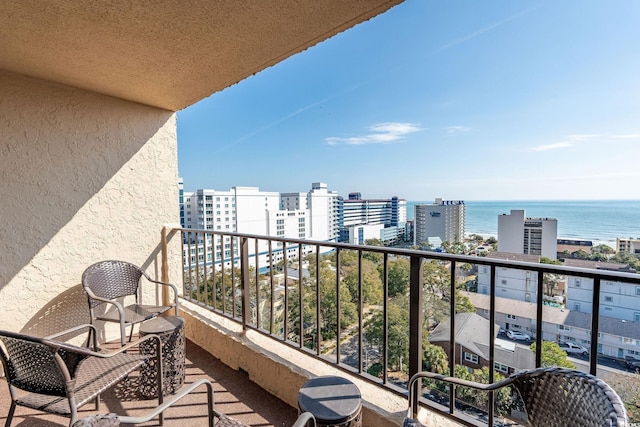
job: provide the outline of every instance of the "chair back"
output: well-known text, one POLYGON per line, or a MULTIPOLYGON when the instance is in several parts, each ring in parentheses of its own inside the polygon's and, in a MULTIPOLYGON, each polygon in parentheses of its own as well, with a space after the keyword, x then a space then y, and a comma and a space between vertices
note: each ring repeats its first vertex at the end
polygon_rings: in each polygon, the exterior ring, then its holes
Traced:
MULTIPOLYGON (((90 266, 83 272, 82 279, 83 287, 88 288, 99 297, 112 300, 118 298, 131 295, 137 296, 138 289, 143 272, 140 268, 133 264, 123 261, 116 261, 110 260, 96 263, 90 266)), ((89 303, 91 309, 101 304, 102 302, 89 298, 89 303)))
POLYGON ((552 426, 579 425, 583 427, 620 426, 626 426, 628 422, 625 406, 618 395, 609 385, 599 378, 579 371, 562 368, 541 368, 517 373, 511 376, 514 385, 521 397, 526 409, 530 426, 552 426))
POLYGON ((72 380, 69 371, 74 373, 81 359, 76 355, 62 350, 55 342, 42 338, 38 338, 6 331, 0 331, 0 353, 8 383, 17 388, 29 392, 63 397, 68 395, 68 387, 72 380))

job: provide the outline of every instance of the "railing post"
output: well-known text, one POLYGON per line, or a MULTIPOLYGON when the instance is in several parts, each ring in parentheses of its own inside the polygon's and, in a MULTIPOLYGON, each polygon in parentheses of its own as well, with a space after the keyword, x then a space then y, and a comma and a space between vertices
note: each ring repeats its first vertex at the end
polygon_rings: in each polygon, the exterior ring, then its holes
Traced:
MULTIPOLYGON (((423 320, 424 316, 423 311, 423 272, 422 257, 416 256, 410 256, 410 276, 409 327, 409 377, 422 370, 422 342, 423 320)), ((414 402, 415 407, 411 409, 416 412, 420 394, 414 389, 415 394, 418 398, 414 402)), ((416 387, 420 387, 419 382, 416 382, 416 387)))
POLYGON ((244 237, 241 240, 240 248, 241 274, 241 296, 242 318, 243 331, 247 329, 247 324, 250 318, 250 291, 249 280, 250 276, 249 271, 249 261, 248 256, 249 252, 248 247, 248 238, 244 237))
MULTIPOLYGON (((169 282, 169 275, 168 252, 167 227, 163 226, 161 233, 161 263, 162 261, 161 269, 161 281, 165 282, 169 282)), ((162 286, 162 304, 165 306, 170 306, 170 301, 169 290, 166 286, 162 286)))

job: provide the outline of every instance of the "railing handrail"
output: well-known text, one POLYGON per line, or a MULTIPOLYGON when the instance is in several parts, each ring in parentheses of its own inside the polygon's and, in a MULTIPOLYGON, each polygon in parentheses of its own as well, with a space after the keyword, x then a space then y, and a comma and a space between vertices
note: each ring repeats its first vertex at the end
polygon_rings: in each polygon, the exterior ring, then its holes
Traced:
MULTIPOLYGON (((598 364, 598 334, 600 330, 600 291, 603 281, 618 282, 640 285, 640 274, 635 273, 507 259, 419 250, 354 244, 210 230, 171 227, 171 232, 183 232, 181 242, 188 246, 186 271, 194 270, 196 277, 207 276, 207 235, 230 237, 230 256, 225 255, 226 249, 221 237, 220 259, 215 259, 218 252, 212 237, 211 272, 216 272, 215 264, 220 262, 222 313, 241 323, 245 329, 250 328, 274 337, 278 334, 273 330, 274 316, 274 253, 280 253, 283 261, 289 261, 288 249, 298 252, 298 260, 302 260, 303 248, 315 247, 316 267, 315 276, 316 308, 315 352, 305 347, 306 329, 303 313, 303 279, 301 262, 296 276, 290 279, 297 280, 298 298, 295 302, 290 295, 288 269, 284 268, 282 339, 285 343, 317 358, 328 361, 328 356, 321 355, 320 294, 320 249, 335 250, 335 285, 336 299, 335 318, 329 319, 337 325, 335 333, 336 347, 334 365, 380 385, 380 381, 364 375, 362 366, 363 350, 363 313, 364 309, 362 263, 363 253, 375 253, 383 255, 383 326, 382 385, 396 393, 398 388, 388 382, 387 370, 388 362, 388 267, 390 256, 409 258, 409 348, 407 364, 410 376, 422 370, 423 292, 423 260, 444 261, 450 275, 448 287, 442 291, 449 294, 449 323, 450 330, 448 359, 450 376, 454 376, 457 356, 462 364, 462 353, 457 354, 456 329, 456 266, 467 264, 490 267, 482 273, 490 275, 489 306, 489 381, 494 382, 496 330, 497 269, 511 269, 537 273, 537 278, 531 277, 531 293, 535 293, 536 312, 535 325, 535 366, 541 366, 543 333, 544 274, 553 274, 593 279, 593 285, 588 291, 592 295, 590 328, 587 333, 590 340, 589 372, 595 376, 598 364), (358 303, 357 369, 343 364, 341 357, 341 339, 342 335, 340 289, 342 279, 339 273, 341 269, 341 253, 346 250, 357 252, 358 274, 356 282, 358 303), (258 251, 260 241, 268 242, 269 275, 266 279, 271 285, 269 330, 262 330, 260 315, 259 257, 266 254, 258 251), (251 317, 251 307, 249 258, 255 256, 256 273, 255 278, 255 326, 251 317), (231 309, 226 308, 225 268, 229 261, 232 267, 230 273, 231 309), (289 301, 299 304, 299 324, 289 326, 289 301), (237 290, 234 268, 238 264, 240 271, 240 283, 237 290), (192 267, 191 244, 196 246, 196 262, 192 267), (248 242, 255 239, 255 253, 250 255, 248 242), (271 242, 281 242, 280 248, 274 250, 271 242), (240 300, 239 318, 236 312, 237 296, 240 300), (199 245, 204 245, 204 250, 200 254, 199 245), (294 342, 297 331, 299 335, 298 342, 294 342), (290 326, 294 337, 289 338, 290 326), (234 248, 237 240, 238 254, 234 248)), ((474 425, 455 415, 455 391, 452 387, 449 391, 449 410, 445 415, 467 425, 474 425)), ((494 414, 493 405, 494 395, 490 393, 488 407, 489 424, 493 425, 494 414)), ((212 280, 213 310, 216 310, 217 280, 212 280)), ((200 303, 200 283, 196 282, 195 300, 200 303)), ((207 285, 205 280, 204 304, 208 306, 207 285)), ((167 243, 163 236, 163 246, 167 243)))
POLYGON ((505 268, 513 268, 538 272, 544 272, 585 277, 596 275, 605 280, 615 281, 619 280, 633 283, 640 284, 640 273, 622 272, 589 268, 530 262, 530 261, 509 260, 471 255, 453 254, 424 250, 351 244, 347 243, 327 241, 310 240, 233 232, 198 229, 189 229, 178 227, 171 230, 174 231, 220 235, 243 238, 277 241, 285 243, 292 243, 313 246, 323 246, 378 253, 385 253, 400 256, 412 256, 427 257, 431 259, 443 261, 462 261, 467 263, 505 268))

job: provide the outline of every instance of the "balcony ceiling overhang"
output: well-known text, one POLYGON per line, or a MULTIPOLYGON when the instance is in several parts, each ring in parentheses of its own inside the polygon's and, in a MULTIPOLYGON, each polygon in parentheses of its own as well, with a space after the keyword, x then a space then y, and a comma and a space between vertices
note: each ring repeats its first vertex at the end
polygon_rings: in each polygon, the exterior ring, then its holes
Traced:
POLYGON ((0 11, 0 69, 165 109, 177 111, 316 44, 344 30, 384 12, 403 0, 157 0, 137 1, 21 0, 1 2, 0 11))

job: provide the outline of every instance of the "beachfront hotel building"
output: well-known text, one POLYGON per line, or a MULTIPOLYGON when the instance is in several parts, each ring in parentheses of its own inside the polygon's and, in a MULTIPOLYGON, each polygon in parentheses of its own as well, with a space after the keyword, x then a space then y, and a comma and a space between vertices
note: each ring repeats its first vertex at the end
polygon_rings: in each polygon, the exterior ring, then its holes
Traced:
POLYGON ((503 214, 498 216, 498 251, 524 254, 539 255, 553 260, 557 259, 557 219, 551 218, 527 218, 524 210, 511 210, 510 214, 503 214))
POLYGON ((616 238, 616 252, 626 252, 634 254, 640 254, 640 238, 632 239, 634 238, 616 238))
POLYGON ((355 244, 364 244, 367 239, 378 239, 385 243, 394 243, 405 239, 407 225, 406 200, 394 196, 390 199, 362 199, 360 192, 351 192, 347 199, 342 201, 340 232, 340 242, 355 244))
MULTIPOLYGON (((183 195, 184 227, 188 229, 224 232, 232 232, 288 238, 333 241, 337 241, 339 218, 339 197, 335 191, 328 191, 326 183, 313 183, 310 191, 306 193, 284 193, 260 191, 258 187, 234 187, 226 192, 210 189, 201 189, 183 195)), ((185 265, 202 263, 219 265, 223 259, 226 267, 232 266, 232 257, 239 257, 239 245, 237 240, 231 237, 207 236, 205 245, 196 245, 192 243, 202 243, 202 235, 195 234, 184 242, 183 255, 185 265)), ((287 257, 298 257, 298 246, 287 247, 287 257)), ((267 242, 262 242, 257 251, 259 255, 264 255, 268 252, 267 242)), ((275 247, 274 263, 284 258, 282 251, 275 247)), ((252 246, 249 250, 254 266, 256 249, 252 246)))
POLYGON ((421 246, 429 245, 439 247, 442 242, 447 241, 452 243, 463 240, 465 235, 465 205, 463 201, 448 201, 437 198, 433 204, 417 204, 414 208, 414 245, 421 246))

